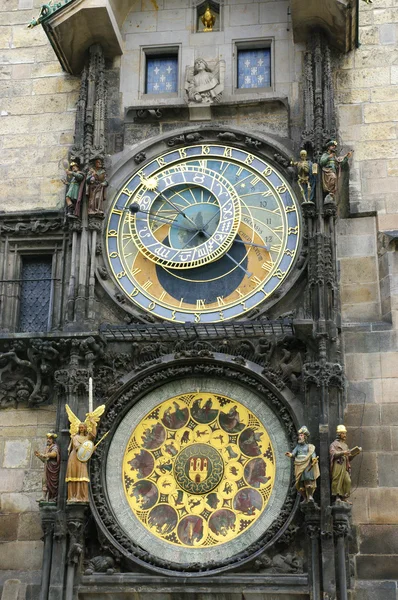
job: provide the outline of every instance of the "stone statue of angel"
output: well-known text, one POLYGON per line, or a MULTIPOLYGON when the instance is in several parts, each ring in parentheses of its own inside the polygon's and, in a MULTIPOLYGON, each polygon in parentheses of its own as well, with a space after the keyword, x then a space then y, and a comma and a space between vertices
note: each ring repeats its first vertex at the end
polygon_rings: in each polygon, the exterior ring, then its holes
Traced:
POLYGON ((219 102, 224 88, 221 78, 220 69, 221 61, 217 61, 212 68, 206 60, 199 58, 195 60, 194 67, 187 68, 187 72, 185 88, 189 102, 196 103, 208 103, 219 102))
POLYGON ((84 423, 79 420, 67 404, 66 409, 70 425, 70 441, 68 449, 69 454, 67 466, 66 479, 68 486, 67 502, 83 502, 87 503, 89 499, 88 492, 88 486, 90 481, 88 475, 87 463, 94 451, 96 447, 93 442, 96 436, 98 422, 105 409, 105 405, 98 406, 92 413, 87 413, 84 423))

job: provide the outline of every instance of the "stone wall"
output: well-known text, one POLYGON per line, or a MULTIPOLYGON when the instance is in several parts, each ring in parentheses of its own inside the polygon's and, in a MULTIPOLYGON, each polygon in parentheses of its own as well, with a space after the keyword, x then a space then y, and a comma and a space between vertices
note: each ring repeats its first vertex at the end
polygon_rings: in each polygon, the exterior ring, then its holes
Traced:
POLYGON ((42 532, 37 500, 41 498, 42 486, 43 464, 34 454, 35 450, 43 451, 46 444, 46 433, 54 428, 55 420, 55 406, 33 410, 27 409, 1 409, 0 444, 0 571, 31 571, 40 569, 42 560, 42 532))
POLYGON ((0 140, 1 156, 0 176, 2 183, 0 190, 0 210, 27 210, 35 208, 48 209, 63 206, 65 187, 60 180, 63 175, 62 160, 67 158, 68 149, 73 140, 75 109, 79 86, 79 79, 63 73, 52 48, 42 28, 27 29, 27 25, 38 12, 42 2, 31 0, 5 0, 0 3, 0 140))
POLYGON ((349 433, 349 445, 362 445, 364 453, 353 461, 353 515, 357 530, 358 546, 355 558, 355 574, 362 583, 357 584, 356 600, 367 600, 371 598, 395 599, 398 570, 398 337, 397 325, 398 281, 397 255, 393 231, 398 229, 398 139, 397 135, 398 65, 397 37, 398 31, 398 8, 396 0, 380 0, 369 5, 360 2, 359 48, 347 55, 336 74, 338 113, 343 152, 354 148, 350 178, 350 213, 353 218, 341 219, 338 224, 338 249, 346 372, 348 380, 346 422, 349 433))

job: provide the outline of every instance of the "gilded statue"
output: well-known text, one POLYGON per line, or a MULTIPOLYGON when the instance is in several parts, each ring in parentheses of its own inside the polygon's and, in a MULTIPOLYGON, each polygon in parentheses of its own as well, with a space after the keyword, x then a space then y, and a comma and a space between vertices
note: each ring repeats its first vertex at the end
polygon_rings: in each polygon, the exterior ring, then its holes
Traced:
POLYGON ((338 425, 336 431, 336 440, 330 445, 329 452, 330 461, 331 483, 331 494, 338 500, 345 501, 349 498, 351 491, 351 468, 350 461, 363 450, 359 446, 350 449, 346 443, 347 431, 345 425, 338 425))
POLYGON ((220 101, 224 86, 220 77, 220 61, 216 62, 215 66, 211 68, 208 62, 201 58, 196 59, 193 67, 187 69, 187 77, 185 87, 188 98, 188 102, 195 103, 211 103, 220 101))
POLYGON ((70 164, 68 169, 65 169, 66 177, 61 181, 67 186, 66 197, 66 213, 68 217, 72 217, 74 218, 80 215, 80 203, 83 189, 84 175, 82 171, 81 172, 79 162, 73 161, 70 164))
POLYGON ((208 4, 204 13, 201 18, 202 23, 204 27, 203 31, 207 32, 208 31, 212 31, 216 20, 216 16, 211 12, 210 7, 208 4))
POLYGON ((69 456, 67 465, 66 480, 68 485, 67 502, 83 502, 87 503, 89 499, 89 481, 87 463, 96 447, 93 442, 96 436, 98 422, 105 409, 105 405, 98 406, 93 412, 87 413, 83 424, 66 404, 66 409, 70 424, 70 441, 68 449, 69 456))
POLYGON ((106 187, 108 186, 108 182, 106 178, 106 172, 101 158, 96 158, 93 166, 89 169, 86 180, 88 201, 88 214, 91 215, 103 216, 103 206, 106 196, 106 187))
POLYGON ((303 498, 303 502, 314 502, 313 494, 316 488, 316 480, 320 475, 318 459, 315 452, 315 446, 309 443, 310 432, 305 425, 298 430, 298 441, 296 446, 292 452, 286 452, 285 455, 294 460, 295 482, 297 490, 303 498))
POLYGON ((52 433, 47 433, 47 439, 46 448, 44 452, 35 451, 35 456, 41 460, 44 464, 44 476, 42 482, 42 486, 43 496, 39 502, 56 502, 58 497, 59 474, 60 468, 60 450, 58 445, 56 442, 57 434, 50 432, 52 433))
POLYGON ((301 149, 299 156, 299 160, 295 162, 292 159, 291 164, 297 168, 297 182, 301 192, 304 202, 313 202, 315 197, 315 192, 317 168, 317 164, 309 160, 308 159, 306 149, 301 149))
POLYGON ((320 163, 322 170, 322 183, 323 191, 331 195, 332 199, 336 196, 337 190, 338 180, 341 168, 348 165, 348 160, 351 156, 353 152, 347 152, 344 156, 338 157, 336 156, 337 148, 337 142, 334 140, 329 140, 326 145, 325 150, 320 159, 320 163))

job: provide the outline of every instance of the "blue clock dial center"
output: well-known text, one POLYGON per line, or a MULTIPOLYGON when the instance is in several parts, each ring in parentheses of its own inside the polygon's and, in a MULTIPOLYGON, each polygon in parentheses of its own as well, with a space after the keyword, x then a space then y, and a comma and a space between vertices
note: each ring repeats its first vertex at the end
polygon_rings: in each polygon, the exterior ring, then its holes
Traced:
POLYGON ((188 207, 184 209, 184 213, 185 217, 180 213, 173 222, 182 228, 170 226, 169 239, 170 245, 174 248, 179 249, 196 247, 202 244, 207 238, 215 233, 219 223, 220 211, 217 205, 208 203, 200 203, 188 207), (187 229, 187 217, 197 226, 197 235, 193 237, 193 232, 187 229))

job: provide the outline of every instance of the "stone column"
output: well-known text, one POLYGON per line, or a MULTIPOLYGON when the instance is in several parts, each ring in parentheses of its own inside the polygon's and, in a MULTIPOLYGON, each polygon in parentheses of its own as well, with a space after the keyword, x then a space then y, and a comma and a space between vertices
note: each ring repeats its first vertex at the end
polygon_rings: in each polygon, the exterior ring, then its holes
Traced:
POLYGON ((331 508, 333 519, 333 529, 337 550, 337 576, 339 595, 340 600, 348 600, 347 589, 347 570, 346 566, 347 562, 346 540, 351 528, 350 526, 351 512, 352 508, 347 502, 336 501, 334 505, 331 508))
POLYGON ((305 527, 307 536, 309 539, 308 549, 309 563, 309 571, 311 595, 311 600, 321 600, 321 583, 320 560, 320 546, 319 542, 320 534, 320 524, 321 514, 320 507, 315 503, 303 503, 301 506, 301 510, 305 516, 305 527))
POLYGON ((86 515, 88 507, 88 503, 70 503, 66 505, 66 515, 67 529, 69 536, 69 541, 67 559, 67 572, 66 579, 65 600, 73 600, 73 591, 77 569, 81 562, 84 550, 84 527, 86 520, 86 515))
POLYGON ((40 600, 48 600, 50 580, 51 563, 52 557, 53 538, 57 509, 56 503, 42 503, 40 506, 41 523, 44 535, 43 559, 42 568, 42 574, 40 590, 40 600))

